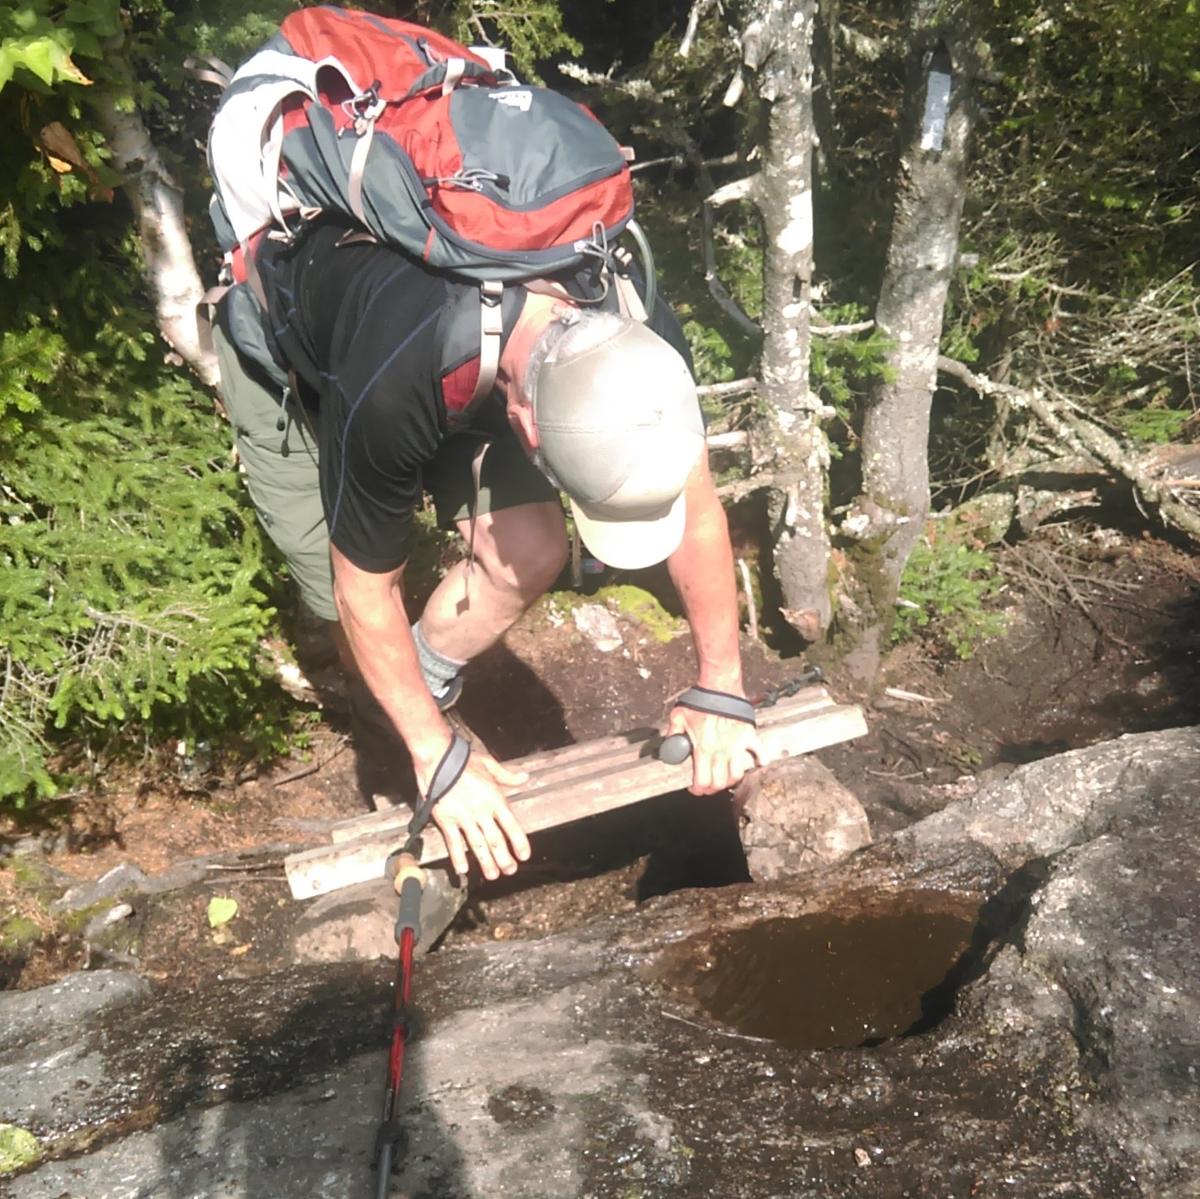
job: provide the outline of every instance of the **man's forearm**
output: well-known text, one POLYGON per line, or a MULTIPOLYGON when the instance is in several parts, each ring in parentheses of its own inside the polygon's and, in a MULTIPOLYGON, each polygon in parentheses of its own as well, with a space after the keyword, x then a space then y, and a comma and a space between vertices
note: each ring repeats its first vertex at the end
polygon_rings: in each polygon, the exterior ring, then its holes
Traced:
POLYGON ((743 687, 738 631, 738 607, 733 557, 724 510, 716 493, 705 459, 690 479, 687 492, 687 521, 682 542, 668 560, 668 567, 694 638, 700 686, 741 694, 743 687))
POLYGON ((364 681, 411 751, 421 785, 426 784, 452 739, 452 731, 434 701, 424 680, 403 602, 400 571, 390 575, 376 575, 358 570, 334 548, 334 593, 342 626, 364 681))

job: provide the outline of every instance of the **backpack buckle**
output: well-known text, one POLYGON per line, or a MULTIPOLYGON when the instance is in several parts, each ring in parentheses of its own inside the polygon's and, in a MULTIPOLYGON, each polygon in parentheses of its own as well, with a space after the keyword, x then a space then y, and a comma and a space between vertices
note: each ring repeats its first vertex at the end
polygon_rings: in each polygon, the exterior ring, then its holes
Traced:
POLYGON ((355 96, 341 103, 342 110, 353 123, 356 135, 361 137, 366 131, 382 114, 386 107, 386 101, 382 99, 379 92, 383 84, 377 78, 367 89, 355 96))

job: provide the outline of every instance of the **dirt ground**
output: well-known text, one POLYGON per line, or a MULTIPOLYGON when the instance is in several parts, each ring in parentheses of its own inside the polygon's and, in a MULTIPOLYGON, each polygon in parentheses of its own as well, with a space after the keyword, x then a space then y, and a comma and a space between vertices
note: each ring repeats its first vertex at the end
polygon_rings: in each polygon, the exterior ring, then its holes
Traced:
MULTIPOLYGON (((981 779, 1034 759, 1126 733, 1200 722, 1200 561, 1160 540, 1062 539, 1051 533, 1013 552, 1006 563, 1008 631, 964 662, 912 642, 893 651, 879 692, 863 697, 834 673, 828 684, 835 698, 864 703, 870 734, 817 755, 862 802, 878 837, 973 792, 981 779)), ((404 795, 409 787, 401 760, 388 770, 361 762, 344 723, 332 718, 320 724, 306 753, 239 782, 215 775, 190 792, 169 776, 125 780, 108 794, 77 802, 69 822, 42 834, 52 853, 0 861, 0 918, 23 920, 35 933, 1 948, 0 986, 33 987, 95 960, 81 922, 48 916, 43 899, 71 880, 93 879, 126 861, 153 875, 184 859, 216 854, 201 882, 134 905, 122 935, 105 952, 119 957, 122 944, 136 949, 140 968, 161 982, 183 986, 205 975, 236 978, 286 964, 290 931, 301 906, 289 899, 280 864, 284 851, 323 841, 329 822, 365 811, 381 776, 404 795), (224 930, 209 928, 206 905, 215 894, 237 900, 239 913, 224 930)), ((470 903, 446 938, 459 941, 535 937, 683 886, 717 885, 746 878, 728 799, 677 793, 534 837, 534 859, 512 880, 473 883, 470 903)), ((504 759, 661 721, 667 699, 693 682, 692 648, 686 634, 661 643, 637 619, 618 613, 623 645, 602 653, 577 630, 568 607, 554 600, 540 604, 497 648, 469 668, 459 715, 492 752, 504 759)), ((747 686, 751 694, 790 678, 803 666, 744 638, 747 686)), ((12 824, 0 827, 0 838, 12 841, 31 833, 12 824)))

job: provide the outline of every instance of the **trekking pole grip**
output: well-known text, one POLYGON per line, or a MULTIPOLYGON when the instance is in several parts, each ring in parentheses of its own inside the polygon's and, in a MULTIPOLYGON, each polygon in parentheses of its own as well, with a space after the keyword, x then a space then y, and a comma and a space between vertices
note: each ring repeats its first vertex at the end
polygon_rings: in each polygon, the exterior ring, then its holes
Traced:
POLYGON ((412 855, 401 853, 392 860, 393 876, 392 880, 394 889, 400 898, 395 930, 398 939, 405 928, 411 928, 417 936, 420 930, 420 907, 425 878, 425 873, 412 855))
POLYGON ((663 738, 657 752, 658 759, 662 762, 674 765, 683 763, 691 756, 692 748, 690 739, 686 733, 676 733, 663 738))
MULTIPOLYGON (((673 706, 686 708, 754 725, 756 721, 754 704, 744 697, 714 690, 709 688, 696 686, 686 690, 675 699, 673 706)), ((663 738, 659 745, 657 755, 660 761, 674 765, 684 763, 692 754, 692 744, 687 734, 677 733, 663 738)))

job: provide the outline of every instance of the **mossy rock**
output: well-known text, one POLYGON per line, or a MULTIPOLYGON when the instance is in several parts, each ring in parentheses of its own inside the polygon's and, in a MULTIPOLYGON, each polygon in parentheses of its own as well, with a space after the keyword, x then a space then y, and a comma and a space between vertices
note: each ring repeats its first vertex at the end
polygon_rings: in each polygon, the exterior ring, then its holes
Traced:
POLYGON ((42 1156, 42 1146, 33 1134, 18 1126, 7 1124, 0 1124, 0 1175, 10 1173, 27 1167, 37 1162, 42 1156))
POLYGON ((556 590, 543 596, 527 611, 526 618, 533 626, 544 625, 556 627, 569 622, 573 610, 587 605, 601 604, 617 615, 636 623, 656 642, 666 644, 686 629, 685 622, 667 611, 655 596, 642 588, 627 584, 614 584, 600 588, 593 594, 585 594, 569 590, 556 590))
POLYGON ((13 879, 21 890, 32 896, 44 905, 57 897, 62 889, 61 883, 55 876, 55 872, 44 859, 35 854, 18 854, 8 859, 5 867, 11 871, 13 879))
POLYGON ((86 907, 65 911, 59 916, 58 921, 60 928, 69 934, 80 934, 93 919, 101 915, 122 902, 119 898, 106 898, 86 907))
POLYGON ((667 611, 653 594, 633 585, 622 584, 605 586, 597 591, 590 601, 604 603, 614 612, 638 623, 654 641, 665 645, 684 630, 684 622, 667 611))
POLYGON ((39 941, 42 935, 42 930, 35 920, 22 916, 13 916, 0 923, 0 952, 12 952, 32 945, 39 941))

